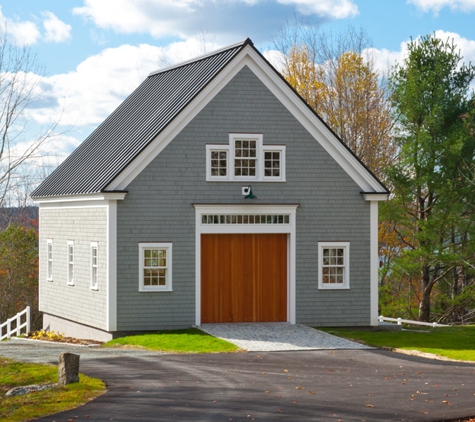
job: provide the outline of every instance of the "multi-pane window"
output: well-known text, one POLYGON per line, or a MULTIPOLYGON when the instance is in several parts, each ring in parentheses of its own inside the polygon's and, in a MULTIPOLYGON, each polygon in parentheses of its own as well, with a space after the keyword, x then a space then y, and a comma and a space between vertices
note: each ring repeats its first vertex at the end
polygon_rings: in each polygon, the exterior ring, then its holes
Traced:
POLYGON ((342 288, 349 288, 349 242, 337 242, 333 243, 327 242, 319 242, 319 288, 327 289, 342 288))
POLYGON ((345 267, 344 262, 344 248, 323 248, 322 279, 322 283, 327 284, 342 284, 343 282, 344 271, 345 267))
POLYGON ((166 286, 167 255, 167 249, 144 249, 144 267, 143 271, 144 283, 145 286, 166 286))
POLYGON ((211 177, 227 177, 227 159, 228 151, 224 150, 210 150, 211 158, 211 177))
POLYGON ((265 151, 264 154, 264 177, 280 177, 281 157, 281 151, 265 151))
POLYGON ((146 244, 144 243, 139 245, 140 251, 140 280, 139 291, 164 291, 171 290, 171 271, 172 249, 172 245, 168 243, 146 244))
POLYGON ((207 170, 206 177, 208 181, 285 181, 285 145, 263 145, 263 134, 229 134, 229 144, 225 145, 214 145, 210 144, 206 145, 206 155, 207 170))
POLYGON ((52 282, 53 278, 53 243, 52 239, 48 239, 47 242, 47 280, 52 282))
POLYGON ((246 176, 255 177, 257 170, 257 141, 255 140, 236 139, 234 145, 234 176, 246 176))
POLYGON ((279 225, 290 224, 290 215, 286 214, 203 214, 200 222, 204 225, 244 225, 248 224, 265 225, 279 225))
POLYGON ((68 241, 67 246, 67 283, 70 285, 74 285, 74 241, 68 241))
POLYGON ((98 280, 98 243, 96 242, 91 242, 91 289, 96 290, 98 290, 98 285, 99 287, 98 280))

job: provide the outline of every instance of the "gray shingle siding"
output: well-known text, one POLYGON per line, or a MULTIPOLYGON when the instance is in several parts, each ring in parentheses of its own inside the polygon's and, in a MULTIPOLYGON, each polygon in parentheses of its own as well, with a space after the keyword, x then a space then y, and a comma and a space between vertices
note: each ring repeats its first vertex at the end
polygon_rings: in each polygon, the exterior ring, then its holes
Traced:
POLYGON ((106 281, 107 273, 107 211, 105 207, 95 207, 93 208, 40 208, 39 219, 41 229, 39 245, 40 264, 39 273, 40 311, 55 315, 66 319, 102 329, 106 329, 107 295, 106 281), (99 291, 90 290, 91 282, 91 261, 90 242, 98 242, 99 266, 99 291), (67 285, 67 240, 74 240, 74 286, 67 285), (47 239, 53 239, 53 281, 46 281, 46 249, 47 239))
POLYGON ((128 193, 124 201, 118 201, 117 215, 118 285, 118 331, 176 328, 195 324, 195 212, 192 203, 237 204, 244 203, 241 191, 242 182, 206 182, 206 163, 205 144, 210 143, 228 144, 228 134, 232 132, 262 133, 264 144, 286 144, 286 183, 252 182, 253 192, 258 198, 252 204, 301 204, 297 210, 296 277, 296 311, 297 323, 316 325, 370 325, 370 295, 369 289, 370 271, 369 228, 370 220, 369 203, 365 202, 357 185, 348 175, 326 152, 246 66, 127 187, 128 193), (173 292, 138 293, 138 242, 173 242, 173 292), (319 241, 350 241, 350 290, 318 291, 318 272, 317 247, 319 241))

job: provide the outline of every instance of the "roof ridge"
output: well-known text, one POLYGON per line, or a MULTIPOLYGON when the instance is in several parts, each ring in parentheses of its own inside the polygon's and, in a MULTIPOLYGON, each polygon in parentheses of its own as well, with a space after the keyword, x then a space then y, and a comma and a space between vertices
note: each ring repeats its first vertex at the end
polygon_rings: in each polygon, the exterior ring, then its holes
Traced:
POLYGON ((181 67, 204 59, 216 55, 225 51, 230 50, 237 47, 243 47, 247 45, 254 45, 250 38, 246 38, 246 39, 228 46, 213 51, 176 64, 171 66, 170 66, 150 72, 148 76, 149 77, 181 67))

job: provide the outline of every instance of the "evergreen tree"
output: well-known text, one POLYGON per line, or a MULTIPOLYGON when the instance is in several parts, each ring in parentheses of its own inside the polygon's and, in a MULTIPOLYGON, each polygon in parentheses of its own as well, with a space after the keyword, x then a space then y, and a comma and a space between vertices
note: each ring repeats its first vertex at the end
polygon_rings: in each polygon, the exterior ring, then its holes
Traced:
POLYGON ((390 77, 390 86, 395 114, 398 154, 398 160, 389 169, 387 174, 394 198, 382 207, 382 217, 391 221, 404 246, 393 263, 393 276, 404 278, 410 283, 417 281, 418 287, 414 290, 419 302, 419 320, 428 321, 431 315, 431 297, 435 286, 439 286, 437 292, 439 297, 447 296, 439 311, 443 313, 458 294, 472 292, 475 244, 474 215, 470 208, 475 196, 474 185, 469 182, 474 167, 475 137, 475 96, 470 91, 470 85, 475 76, 475 66, 462 64, 462 58, 453 42, 440 40, 431 34, 409 43, 407 56, 402 65, 395 66, 390 77))

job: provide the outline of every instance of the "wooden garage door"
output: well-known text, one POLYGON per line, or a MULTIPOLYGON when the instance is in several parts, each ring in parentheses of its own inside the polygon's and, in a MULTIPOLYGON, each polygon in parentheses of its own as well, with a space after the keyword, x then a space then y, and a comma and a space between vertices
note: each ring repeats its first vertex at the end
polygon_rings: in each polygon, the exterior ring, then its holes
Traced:
POLYGON ((262 322, 287 321, 287 234, 201 234, 201 319, 202 323, 247 322, 262 322))

